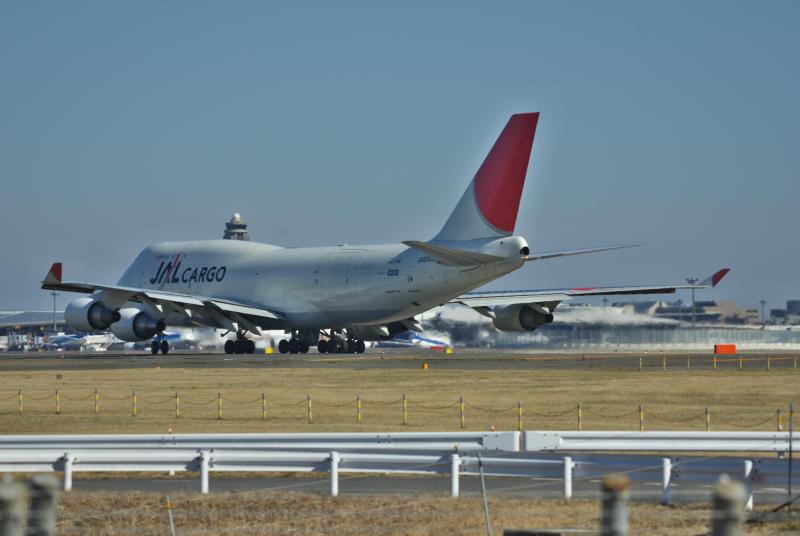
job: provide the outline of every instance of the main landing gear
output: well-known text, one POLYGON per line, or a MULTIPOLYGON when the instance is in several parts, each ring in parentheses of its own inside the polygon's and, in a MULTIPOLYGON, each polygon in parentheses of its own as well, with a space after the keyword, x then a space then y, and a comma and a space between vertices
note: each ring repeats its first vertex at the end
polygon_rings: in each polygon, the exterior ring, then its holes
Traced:
POLYGON ((364 353, 366 347, 363 339, 346 336, 340 332, 331 332, 330 336, 328 340, 320 339, 317 347, 319 353, 364 353))
POLYGON ((278 349, 281 354, 292 353, 290 354, 304 353, 308 353, 310 346, 309 342, 298 332, 293 332, 291 337, 289 340, 283 339, 278 343, 278 349))
POLYGON ((159 340, 157 339, 152 341, 151 346, 151 354, 156 355, 160 352, 164 355, 168 354, 170 348, 169 344, 167 340, 159 340))
POLYGON ((255 353, 255 345, 254 341, 247 339, 244 335, 244 333, 238 333, 236 340, 228 340, 225 342, 224 349, 226 354, 251 354, 255 353))

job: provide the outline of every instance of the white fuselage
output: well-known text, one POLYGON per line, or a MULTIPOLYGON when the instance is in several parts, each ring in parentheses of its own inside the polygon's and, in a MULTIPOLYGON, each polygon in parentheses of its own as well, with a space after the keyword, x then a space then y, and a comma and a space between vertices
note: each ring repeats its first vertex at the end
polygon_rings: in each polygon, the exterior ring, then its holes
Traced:
MULTIPOLYGON (((260 243, 230 240, 219 240, 159 243, 144 249, 118 282, 120 286, 235 300, 277 312, 283 320, 261 327, 295 329, 322 328, 343 328, 351 326, 384 324, 409 318, 521 267, 525 261, 519 250, 528 244, 522 238, 513 236, 496 239, 474 240, 457 243, 460 248, 502 257, 508 260, 471 267, 442 265, 428 253, 401 244, 389 245, 284 248, 260 243)), ((167 316, 167 324, 183 324, 186 318, 167 316)))

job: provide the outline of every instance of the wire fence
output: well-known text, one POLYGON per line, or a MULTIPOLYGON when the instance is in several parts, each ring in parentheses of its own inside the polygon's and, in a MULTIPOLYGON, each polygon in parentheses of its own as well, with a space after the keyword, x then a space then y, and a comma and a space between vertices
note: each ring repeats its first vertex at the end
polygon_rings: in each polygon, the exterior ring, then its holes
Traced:
POLYGON ((551 404, 531 403, 522 400, 507 405, 484 405, 469 401, 464 396, 447 403, 431 394, 430 399, 403 396, 390 400, 358 396, 342 399, 312 397, 311 393, 299 401, 274 398, 265 392, 249 396, 241 391, 230 396, 220 392, 214 395, 192 393, 185 395, 178 391, 168 395, 161 393, 130 391, 126 395, 117 390, 111 396, 98 389, 91 392, 57 390, 52 391, 20 390, 9 393, 0 391, 0 415, 35 418, 44 415, 84 415, 177 420, 223 420, 275 422, 305 424, 370 424, 387 426, 400 425, 407 426, 432 425, 465 429, 469 427, 507 429, 606 429, 611 424, 615 430, 628 428, 641 431, 668 426, 701 427, 707 431, 716 430, 784 430, 784 421, 793 419, 793 407, 772 409, 748 407, 696 408, 663 405, 650 412, 643 403, 633 407, 607 403, 576 403, 558 408, 551 404))

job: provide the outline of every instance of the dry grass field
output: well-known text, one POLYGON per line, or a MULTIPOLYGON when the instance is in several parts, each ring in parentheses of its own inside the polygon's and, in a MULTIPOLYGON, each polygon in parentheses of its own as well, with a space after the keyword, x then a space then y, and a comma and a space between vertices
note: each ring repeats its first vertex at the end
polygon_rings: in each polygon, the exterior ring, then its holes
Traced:
MULTIPOLYGON (((179 493, 171 497, 177 533, 181 535, 306 534, 372 535, 379 534, 428 535, 472 535, 486 533, 481 498, 476 496, 453 499, 439 495, 419 496, 397 495, 328 497, 323 495, 292 492, 248 492, 207 496, 179 493)), ((155 493, 96 493, 75 491, 63 496, 60 505, 58 533, 62 535, 90 535, 169 534, 163 496, 155 493)), ((494 534, 502 534, 503 528, 524 529, 570 528, 599 529, 600 505, 595 501, 573 501, 490 497, 490 510, 494 534)), ((630 533, 673 536, 702 534, 709 531, 711 515, 708 504, 674 507, 632 503, 629 511, 630 533)), ((798 533, 800 523, 783 521, 748 525, 747 534, 757 535, 798 533)))
POLYGON ((775 430, 777 409, 782 408, 785 426, 789 403, 798 399, 800 372, 791 369, 750 371, 598 369, 560 370, 430 370, 393 368, 347 369, 275 368, 265 363, 262 368, 145 368, 118 370, 3 372, 0 390, 0 430, 4 433, 100 433, 289 432, 395 431, 456 430, 460 428, 459 397, 464 398, 465 430, 511 430, 518 426, 517 403, 521 401, 523 429, 577 429, 577 403, 581 402, 584 430, 639 429, 638 405, 643 404, 646 430, 705 430, 704 408, 709 407, 711 430, 775 430), (357 420, 356 395, 362 397, 362 421, 357 420), (402 395, 407 397, 407 425, 403 425, 402 395), (307 394, 311 396, 313 423, 308 422, 307 394), (180 418, 175 415, 175 393, 180 392, 180 418), (222 393, 222 419, 218 418, 217 396, 222 393), (137 393, 137 416, 132 416, 134 388, 137 393), (99 413, 95 413, 94 389, 99 391, 99 413), (266 420, 262 420, 262 392, 266 401, 266 420), (59 392, 60 414, 56 414, 55 389, 59 392), (17 391, 22 390, 22 411, 20 415, 17 391))

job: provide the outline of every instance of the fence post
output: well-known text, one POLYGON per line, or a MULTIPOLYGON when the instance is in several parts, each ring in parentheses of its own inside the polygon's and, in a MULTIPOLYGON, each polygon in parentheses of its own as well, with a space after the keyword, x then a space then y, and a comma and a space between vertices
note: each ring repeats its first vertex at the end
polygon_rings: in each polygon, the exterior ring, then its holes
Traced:
POLYGON ((672 472, 671 458, 662 458, 662 483, 661 505, 671 505, 671 490, 670 488, 672 472))
POLYGON ((644 407, 641 403, 639 406, 639 430, 640 432, 644 432, 645 428, 644 427, 644 407))
POLYGON ((180 396, 178 391, 176 391, 175 394, 175 416, 176 418, 180 418, 180 396))
POLYGON ((771 358, 768 354, 767 359, 767 371, 770 371, 771 369, 771 358))
POLYGON ((362 402, 361 398, 359 394, 357 394, 356 402, 357 410, 357 423, 360 424, 362 423, 362 402))
POLYGON ((261 401, 262 403, 262 420, 265 421, 267 420, 267 409, 266 402, 265 393, 262 393, 261 401))
POLYGON ((563 459, 563 490, 564 498, 569 499, 572 497, 573 493, 572 479, 573 469, 573 462, 571 457, 565 456, 563 459))
POLYGON ((743 358, 742 354, 739 354, 738 359, 738 370, 743 370, 743 358))
POLYGON ((715 485, 713 495, 712 536, 739 536, 744 535, 744 527, 745 515, 744 508, 746 491, 743 484, 731 480, 726 476, 720 478, 719 482, 715 485))
POLYGON ((577 402, 578 426, 578 431, 582 431, 582 407, 581 402, 577 402))
POLYGON ((639 371, 641 372, 643 369, 643 358, 640 354, 639 359, 639 371))
POLYGON ((137 403, 138 401, 136 390, 134 389, 132 393, 132 417, 136 417, 138 413, 137 403))
POLYGON ((61 411, 60 400, 60 394, 58 389, 56 389, 55 392, 55 413, 56 415, 60 415, 61 411))
POLYGON ((793 359, 793 368, 796 369, 798 368, 798 360, 797 356, 794 356, 793 359))
POLYGON ((203 450, 200 454, 201 494, 209 494, 209 468, 210 456, 209 451, 203 450))
POLYGON ((313 423, 312 402, 310 395, 311 394, 307 394, 307 412, 308 424, 312 424, 313 423))
POLYGON ((97 388, 95 388, 94 397, 94 412, 95 414, 99 414, 100 408, 99 406, 100 398, 99 392, 97 388))
POLYGON ((517 406, 517 419, 518 423, 517 424, 518 431, 522 431, 523 427, 522 416, 522 408, 521 401, 518 401, 517 406))
POLYGON ((706 407, 705 410, 705 431, 710 431, 710 412, 708 407, 706 407))
POLYGON ((18 414, 22 415, 23 407, 22 394, 22 390, 18 390, 18 414))
POLYGON ((408 414, 407 409, 407 399, 405 394, 403 394, 402 397, 402 423, 403 425, 407 425, 407 418, 408 414))
POLYGON ((687 356, 687 370, 691 370, 691 356, 687 356))
POLYGON ((28 536, 54 536, 55 532, 57 512, 58 480, 50 474, 38 474, 31 477, 29 484, 30 498, 27 533, 28 536))
POLYGON ((24 494, 24 488, 21 484, 13 482, 0 483, 0 534, 4 536, 24 536, 23 525, 25 513, 24 494))
POLYGON ((222 401, 221 392, 218 392, 217 403, 217 419, 220 420, 222 419, 222 406, 223 402, 222 401))
POLYGON ((464 404, 463 397, 459 397, 460 418, 460 428, 464 429, 465 425, 464 404))
POLYGON ((745 507, 747 511, 753 511, 753 460, 744 460, 744 483, 746 492, 745 507))
POLYGON ((630 482, 627 476, 621 475, 610 475, 605 477, 602 482, 602 527, 601 534, 605 536, 626 536, 628 520, 627 503, 629 496, 629 490, 630 482))
POLYGON ((662 370, 666 370, 667 369, 666 364, 666 357, 663 353, 663 350, 662 353, 662 357, 661 355, 662 361, 662 370))
POLYGON ((451 456, 451 497, 459 497, 459 481, 460 461, 460 457, 458 453, 452 453, 451 456))
POLYGON ((332 497, 338 497, 339 491, 339 478, 338 478, 340 458, 338 452, 332 451, 329 458, 330 464, 330 492, 332 497))
POLYGON ((70 455, 69 453, 65 453, 63 458, 63 470, 64 474, 63 481, 63 491, 70 491, 72 487, 73 465, 75 458, 70 455))

